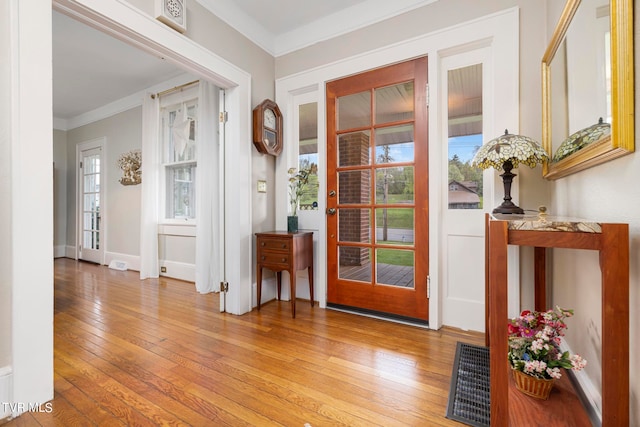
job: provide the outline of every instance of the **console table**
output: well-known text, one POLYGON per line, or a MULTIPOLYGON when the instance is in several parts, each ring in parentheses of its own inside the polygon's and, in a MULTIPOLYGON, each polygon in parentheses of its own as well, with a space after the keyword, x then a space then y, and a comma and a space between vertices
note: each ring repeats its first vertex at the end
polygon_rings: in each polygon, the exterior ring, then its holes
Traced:
POLYGON ((509 368, 506 357, 508 341, 507 245, 533 246, 535 262, 535 298, 537 310, 545 310, 546 291, 545 248, 589 249, 599 251, 599 261, 602 277, 602 406, 602 426, 626 426, 629 422, 629 241, 628 224, 599 223, 579 220, 517 215, 487 215, 485 220, 486 236, 486 274, 486 304, 487 344, 490 350, 491 406, 491 427, 497 427, 509 425, 509 368))
POLYGON ((282 271, 288 271, 290 280, 291 315, 295 319, 296 289, 296 271, 308 268, 311 307, 314 306, 313 271, 313 232, 302 232, 290 233, 283 231, 271 231, 267 232, 256 233, 257 241, 256 249, 257 269, 257 307, 260 311, 261 303, 262 269, 267 268, 276 272, 277 286, 277 297, 280 301, 282 271))

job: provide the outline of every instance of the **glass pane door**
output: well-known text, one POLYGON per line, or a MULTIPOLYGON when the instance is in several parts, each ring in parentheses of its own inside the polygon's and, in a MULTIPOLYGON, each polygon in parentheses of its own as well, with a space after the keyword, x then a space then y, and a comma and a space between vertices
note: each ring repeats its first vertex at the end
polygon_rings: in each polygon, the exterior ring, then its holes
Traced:
POLYGON ((80 170, 81 182, 81 235, 80 258, 84 260, 100 263, 102 262, 102 251, 100 239, 101 225, 101 148, 94 148, 82 152, 82 158, 80 170))
POLYGON ((426 86, 426 57, 367 73, 367 78, 356 76, 328 84, 328 138, 336 142, 328 145, 328 237, 329 265, 328 303, 426 320, 428 309, 426 290, 426 273, 428 269, 428 209, 427 178, 426 107, 424 101, 426 86), (416 240, 421 233, 424 238, 416 240))

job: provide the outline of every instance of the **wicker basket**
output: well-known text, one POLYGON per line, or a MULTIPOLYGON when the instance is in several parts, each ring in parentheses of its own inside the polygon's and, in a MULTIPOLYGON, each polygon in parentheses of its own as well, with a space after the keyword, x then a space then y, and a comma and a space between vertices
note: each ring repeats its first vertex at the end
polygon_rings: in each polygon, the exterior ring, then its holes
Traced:
POLYGON ((555 379, 541 379, 530 376, 518 370, 512 370, 516 386, 516 388, 525 394, 532 397, 544 400, 547 400, 555 382, 555 379))

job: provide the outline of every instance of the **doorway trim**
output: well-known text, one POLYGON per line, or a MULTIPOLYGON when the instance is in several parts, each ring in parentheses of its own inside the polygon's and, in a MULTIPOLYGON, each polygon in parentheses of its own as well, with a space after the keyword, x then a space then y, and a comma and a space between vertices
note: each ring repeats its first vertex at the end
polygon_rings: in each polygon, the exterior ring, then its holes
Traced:
MULTIPOLYGON (((430 105, 434 107, 428 111, 430 151, 429 170, 432 176, 439 177, 441 169, 436 149, 440 137, 437 101, 440 97, 437 85, 441 51, 465 47, 486 39, 493 53, 493 60, 500 66, 492 78, 493 84, 500 88, 506 102, 501 104, 492 120, 497 128, 503 125, 519 129, 519 78, 514 79, 513 85, 500 85, 505 73, 519 74, 519 7, 512 7, 502 11, 368 52, 306 71, 276 79, 276 101, 283 112, 285 130, 298 125, 293 122, 293 98, 300 93, 314 92, 317 96, 319 114, 318 129, 318 141, 326 141, 326 101, 326 82, 386 65, 401 62, 420 56, 429 56, 430 105)), ((441 182, 436 179, 430 179, 429 202, 434 209, 430 211, 430 273, 429 328, 438 329, 442 326, 440 301, 441 297, 439 267, 442 261, 438 254, 442 244, 442 237, 436 232, 441 220, 440 207, 442 200, 441 182)), ((296 145, 290 133, 285 133, 285 150, 276 162, 276 174, 275 183, 278 188, 286 188, 288 163, 297 157, 287 151, 296 145)), ((326 266, 316 268, 316 293, 321 307, 326 307, 326 266)), ((284 196, 276 199, 276 227, 281 226, 287 214, 287 202, 284 196)), ((327 252, 326 243, 321 238, 316 249, 318 259, 326 259, 327 252)), ((319 148, 319 165, 326 164, 326 151, 324 146, 319 148)), ((326 179, 321 179, 319 183, 319 194, 326 195, 326 179)), ((319 210, 324 211, 326 207, 325 197, 319 197, 319 210)), ((322 222, 319 234, 326 237, 326 223, 322 222)), ((494 206, 499 200, 488 200, 485 206, 494 206)))
MULTIPOLYGON (((153 55, 162 57, 188 72, 203 78, 226 90, 226 107, 229 116, 225 126, 227 141, 249 141, 251 122, 251 75, 190 39, 182 36, 126 2, 95 0, 53 0, 53 8, 58 11, 153 55)), ((224 196, 225 234, 236 238, 226 240, 221 248, 226 255, 224 268, 225 274, 224 280, 230 284, 228 292, 220 294, 220 307, 233 314, 241 314, 251 311, 251 288, 240 284, 251 282, 252 263, 251 258, 252 250, 251 193, 250 182, 246 178, 251 172, 251 144, 225 144, 224 163, 233 166, 225 169, 226 176, 224 196)))

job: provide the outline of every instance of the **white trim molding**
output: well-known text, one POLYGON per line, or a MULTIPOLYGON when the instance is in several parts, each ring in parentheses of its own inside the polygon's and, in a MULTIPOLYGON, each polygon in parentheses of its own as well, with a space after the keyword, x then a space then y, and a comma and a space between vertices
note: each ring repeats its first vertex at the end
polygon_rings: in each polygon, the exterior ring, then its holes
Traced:
POLYGON ((235 238, 225 240, 223 249, 226 255, 224 269, 225 280, 230 284, 228 292, 224 293, 226 301, 221 300, 221 306, 233 314, 242 314, 251 311, 251 287, 241 285, 252 281, 252 264, 251 180, 251 143, 241 144, 237 141, 251 141, 251 75, 192 40, 178 33, 125 1, 119 0, 108 1, 100 0, 53 0, 53 7, 69 16, 156 56, 162 57, 189 73, 209 81, 226 90, 226 109, 228 113, 228 120, 225 125, 225 169, 226 173, 224 202, 225 210, 225 234, 235 238))
MULTIPOLYGON (((519 82, 515 79, 504 79, 505 75, 518 75, 519 59, 519 9, 514 7, 505 10, 352 57, 278 79, 276 83, 276 101, 282 110, 286 132, 284 146, 288 147, 276 161, 275 185, 279 188, 286 188, 287 170, 293 163, 296 156, 297 144, 291 131, 297 124, 292 122, 295 96, 307 92, 315 92, 318 105, 318 141, 326 141, 326 100, 325 86, 328 81, 387 65, 426 55, 429 59, 429 95, 434 106, 438 97, 438 76, 440 53, 464 48, 484 40, 491 50, 494 63, 492 80, 493 90, 499 92, 500 108, 495 108, 491 123, 492 129, 498 129, 506 124, 517 130, 519 123, 519 82)), ((442 260, 439 254, 442 249, 442 236, 437 235, 441 221, 440 204, 443 185, 439 175, 431 176, 441 170, 438 156, 429 155, 430 181, 429 200, 431 208, 429 222, 430 235, 429 254, 429 270, 432 284, 429 305, 429 328, 438 329, 442 326, 440 301, 442 292, 439 271, 442 260)), ((438 108, 429 108, 429 151, 440 152, 436 145, 441 143, 438 130, 438 108)), ((319 265, 316 271, 316 296, 320 302, 327 291, 326 269, 319 265)), ((282 227, 288 207, 285 193, 276 196, 276 227, 282 227)), ((509 291, 512 296, 518 284, 518 265, 515 260, 517 254, 510 253, 509 276, 509 291)), ((319 259, 326 260, 326 225, 323 223, 318 231, 317 252, 319 259)), ((320 170, 326 162, 324 144, 318 146, 320 170)), ((325 180, 321 179, 319 193, 326 194, 325 180)), ((322 204, 318 208, 324 210, 322 204)))
POLYGON ((0 368, 0 419, 6 418, 12 415, 11 407, 9 404, 13 402, 12 393, 13 386, 12 381, 12 370, 11 366, 4 366, 0 368))

